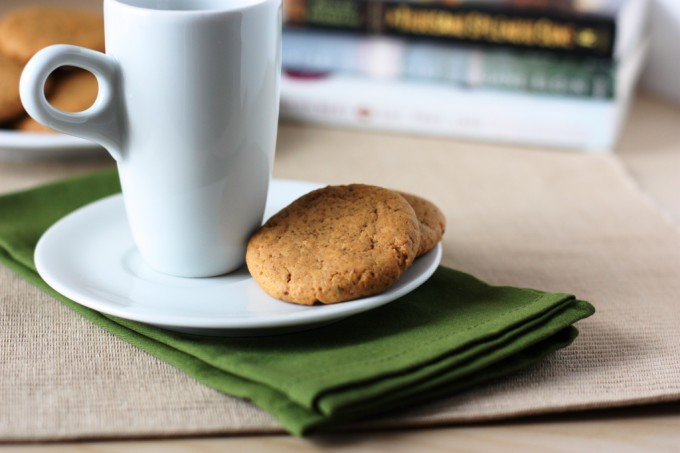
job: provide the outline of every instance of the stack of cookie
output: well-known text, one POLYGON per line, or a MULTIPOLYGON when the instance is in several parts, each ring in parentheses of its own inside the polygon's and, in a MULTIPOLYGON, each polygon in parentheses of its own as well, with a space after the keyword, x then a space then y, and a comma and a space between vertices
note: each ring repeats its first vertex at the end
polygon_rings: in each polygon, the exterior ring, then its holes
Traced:
MULTIPOLYGON (((28 117, 24 110, 19 97, 19 80, 24 66, 37 51, 52 44, 72 44, 104 52, 104 29, 102 15, 84 10, 42 6, 31 6, 10 11, 0 18, 0 124, 4 127, 23 131, 42 132, 50 130, 28 117)), ((74 112, 86 110, 96 99, 98 87, 96 79, 91 73, 74 68, 56 71, 51 77, 46 87, 46 95, 53 106, 64 111, 74 112)))
POLYGON ((418 196, 396 192, 372 185, 353 184, 327 187, 313 191, 301 197, 272 217, 251 238, 247 246, 246 262, 253 279, 270 295, 284 301, 308 305, 318 303, 329 304, 347 301, 380 293, 393 284, 412 264, 416 258, 434 248, 444 234, 446 222, 443 214, 435 204, 418 196))

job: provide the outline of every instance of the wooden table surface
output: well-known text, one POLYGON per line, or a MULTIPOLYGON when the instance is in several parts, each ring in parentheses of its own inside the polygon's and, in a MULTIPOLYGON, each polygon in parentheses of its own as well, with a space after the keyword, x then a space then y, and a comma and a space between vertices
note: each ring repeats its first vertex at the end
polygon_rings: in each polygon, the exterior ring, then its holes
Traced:
MULTIPOLYGON (((15 451, 66 452, 130 452, 156 450, 175 452, 251 451, 259 452, 294 451, 410 452, 419 450, 431 452, 447 451, 505 451, 509 452, 540 451, 552 452, 601 451, 680 451, 680 402, 660 405, 544 416, 503 422, 482 423, 429 429, 412 429, 396 431, 340 433, 305 439, 282 435, 82 442, 35 445, 7 445, 0 448, 15 451)), ((632 176, 631 181, 648 194, 649 201, 657 205, 675 225, 680 225, 680 109, 641 93, 637 98, 616 153, 632 176)), ((373 132, 346 131, 289 124, 281 124, 279 146, 303 146, 307 143, 327 143, 340 149, 357 144, 379 146, 383 143, 413 146, 424 139, 381 134, 373 132), (306 137, 305 141, 298 142, 300 136, 306 137)), ((12 177, 26 185, 33 185, 53 179, 58 175, 83 173, 112 165, 111 160, 98 158, 72 161, 34 162, 0 162, 0 170, 5 177, 2 187, 15 186, 12 177)))
POLYGON ((502 423, 481 424, 443 428, 342 434, 309 439, 302 439, 284 435, 274 436, 137 440, 121 442, 90 442, 12 447, 18 452, 61 453, 99 453, 120 452, 131 453, 157 451, 170 453, 191 452, 199 453, 226 452, 318 452, 322 451, 364 453, 391 453, 486 452, 523 453, 535 451, 544 453, 559 452, 571 453, 576 452, 678 452, 680 444, 680 407, 675 404, 634 409, 573 414, 566 416, 546 417, 502 423))

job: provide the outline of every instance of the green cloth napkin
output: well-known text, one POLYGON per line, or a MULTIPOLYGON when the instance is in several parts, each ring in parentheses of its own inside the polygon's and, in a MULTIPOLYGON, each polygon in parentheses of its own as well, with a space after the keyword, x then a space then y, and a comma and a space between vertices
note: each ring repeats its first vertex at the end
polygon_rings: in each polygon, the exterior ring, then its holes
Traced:
POLYGON ((297 435, 436 399, 528 366, 572 342, 578 333, 573 323, 594 313, 593 306, 570 295, 518 288, 490 286, 466 274, 442 267, 420 288, 396 301, 376 309, 318 329, 270 337, 228 338, 189 336, 102 314, 77 304, 52 290, 37 274, 33 260, 34 248, 40 236, 52 223, 80 206, 120 190, 116 172, 107 171, 0 197, 0 261, 26 279, 104 329, 183 370, 197 380, 222 392, 247 399, 277 417, 286 429, 297 435))

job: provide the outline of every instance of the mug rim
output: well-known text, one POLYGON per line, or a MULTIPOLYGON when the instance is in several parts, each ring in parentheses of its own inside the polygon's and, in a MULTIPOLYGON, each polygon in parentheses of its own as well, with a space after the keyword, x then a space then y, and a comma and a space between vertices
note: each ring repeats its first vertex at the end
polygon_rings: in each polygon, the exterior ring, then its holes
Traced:
POLYGON ((271 0, 106 0, 107 3, 111 3, 136 10, 155 13, 191 14, 199 13, 239 11, 273 1, 271 0))

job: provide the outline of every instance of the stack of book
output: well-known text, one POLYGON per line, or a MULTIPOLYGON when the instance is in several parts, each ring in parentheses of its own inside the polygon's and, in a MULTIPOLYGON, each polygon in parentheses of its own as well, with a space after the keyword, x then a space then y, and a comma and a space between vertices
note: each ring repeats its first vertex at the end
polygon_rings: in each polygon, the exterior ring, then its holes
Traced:
POLYGON ((281 118, 323 124, 543 146, 592 150, 612 150, 616 144, 648 48, 647 0, 450 0, 428 1, 370 0, 285 0, 282 61, 281 118))

